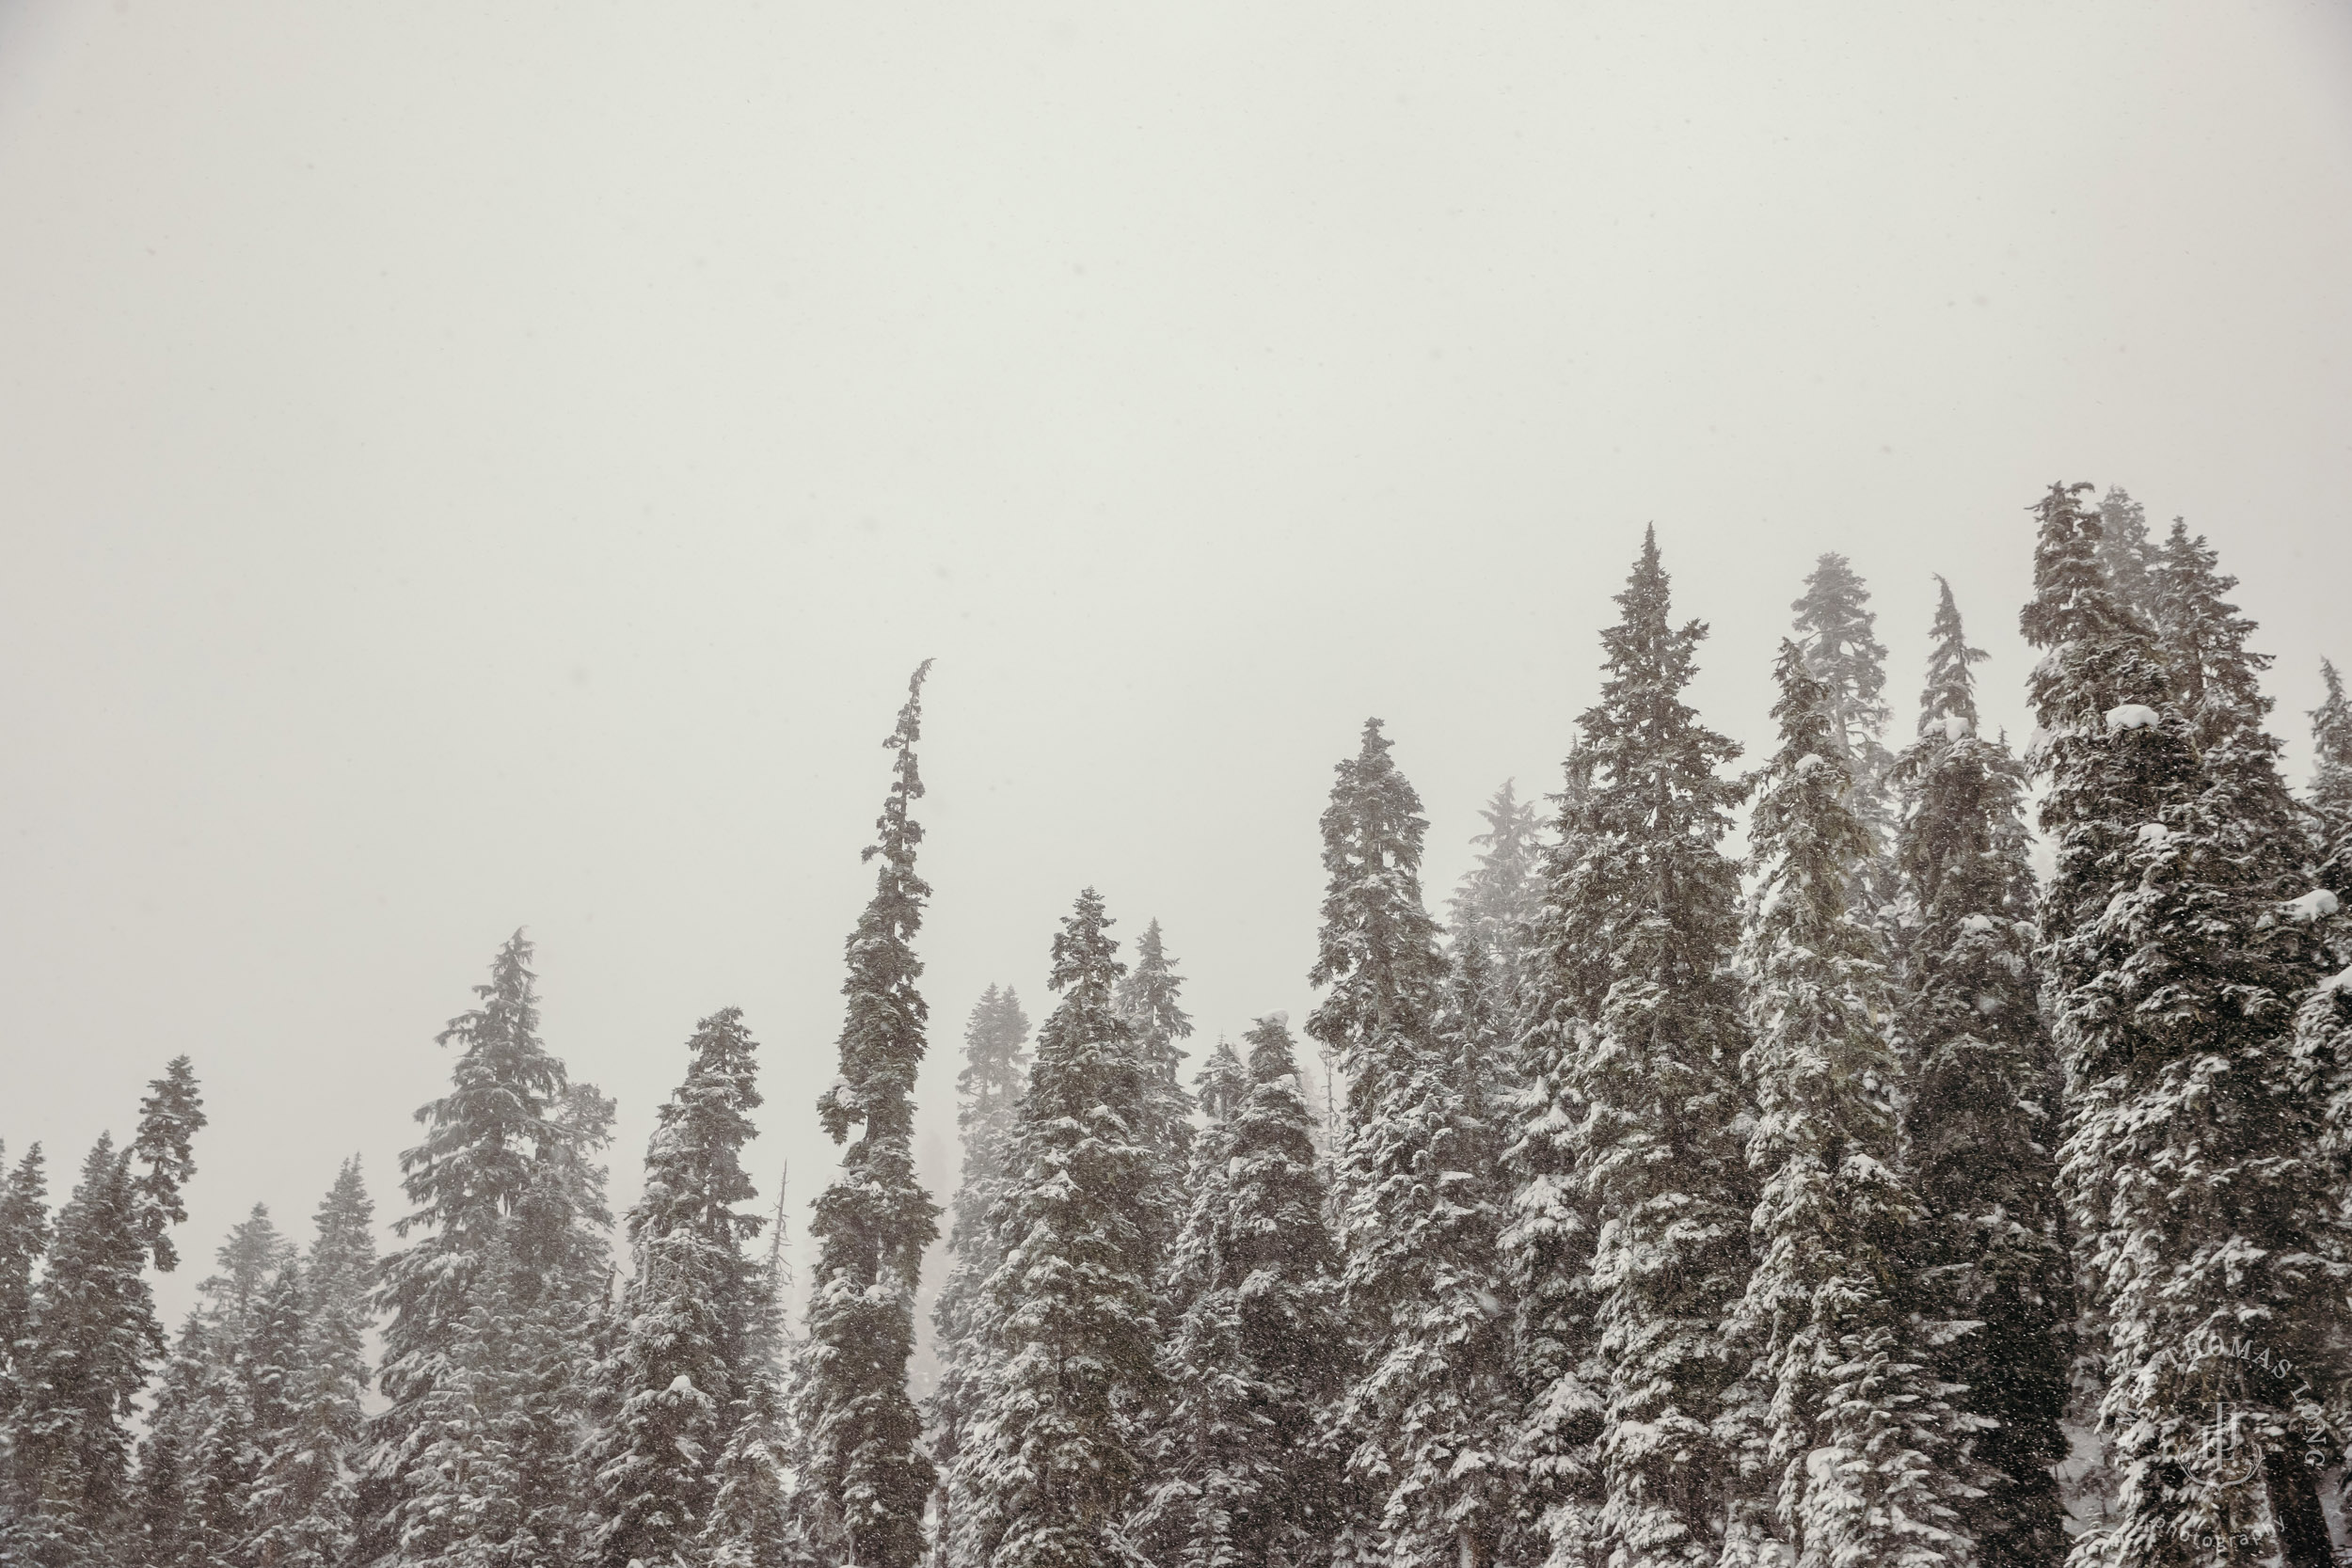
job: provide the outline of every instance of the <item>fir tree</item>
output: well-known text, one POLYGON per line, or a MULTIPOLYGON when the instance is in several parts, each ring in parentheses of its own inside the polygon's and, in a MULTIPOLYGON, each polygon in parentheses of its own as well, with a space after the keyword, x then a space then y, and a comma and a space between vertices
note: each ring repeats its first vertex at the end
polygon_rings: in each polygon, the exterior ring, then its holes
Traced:
MULTIPOLYGON (((1337 1414, 1362 1518, 1394 1554, 1460 1556, 1466 1568, 1490 1558, 1503 1528, 1506 1458, 1501 1444, 1508 1325, 1495 1292, 1494 1238, 1501 1222, 1486 1127, 1478 1115, 1483 1088, 1465 1080, 1465 1062, 1481 1053, 1491 1062, 1499 1043, 1447 1037, 1444 962, 1420 893, 1419 869, 1426 826, 1417 794, 1389 758, 1391 746, 1375 720, 1366 724, 1359 755, 1343 763, 1322 825, 1327 886, 1313 983, 1330 988, 1307 1028, 1337 1053, 1348 1080, 1348 1113, 1338 1161, 1343 1298, 1361 1362, 1337 1414)), ((1492 993, 1482 974, 1469 1005, 1490 1024, 1492 993)))
POLYGON ((2134 499, 2122 486, 2111 486, 2098 508, 2099 531, 2093 556, 2116 604, 2146 620, 2153 620, 2157 603, 2153 576, 2156 552, 2149 535, 2143 504, 2134 499))
MULTIPOLYGON (((2314 759, 2308 795, 2316 818, 2314 854, 2321 886, 2333 893, 2342 905, 2352 906, 2352 702, 2347 702, 2344 683, 2334 664, 2323 659, 2321 669, 2327 695, 2321 705, 2311 712, 2314 759)), ((2339 952, 2339 956, 2352 960, 2352 953, 2339 952)))
POLYGON ((791 1279, 786 1254, 786 1180, 780 1174, 766 1260, 756 1276, 744 1361, 739 1372, 731 1432, 714 1467, 712 1502, 700 1542, 709 1568, 814 1568, 818 1560, 811 1549, 807 1518, 798 1488, 803 1449, 792 1418, 786 1363, 796 1352, 784 1308, 791 1279))
POLYGON ((150 1085, 136 1133, 126 1150, 103 1134, 84 1163, 76 1187, 56 1218, 45 1270, 31 1293, 26 1324, 9 1372, 14 1393, 0 1435, 0 1558, 52 1566, 104 1560, 132 1519, 130 1420, 152 1363, 166 1349, 143 1268, 151 1258, 163 1269, 177 1260, 163 1228, 183 1212, 180 1186, 193 1173, 192 1138, 205 1122, 193 1072, 183 1055, 150 1085))
POLYGON ((1753 1362, 1728 1427, 1743 1440, 1754 1479, 1724 1554, 1724 1562, 1938 1564, 1971 1560, 1955 1503, 1967 1492, 1964 1423, 1946 1402, 1951 1390, 1924 1365, 1905 1307, 1902 1271, 1921 1219, 1918 1201, 1896 1172, 1895 1054, 1884 1029, 1892 1007, 1877 937, 1851 907, 1854 868, 1872 851, 1867 829, 1850 802, 1851 778, 1836 737, 1836 701, 1794 642, 1784 642, 1777 669, 1780 738, 1750 826, 1757 880, 1740 961, 1750 982, 1753 1040, 1744 1064, 1758 1110, 1747 1154, 1762 1184, 1753 1226, 1758 1258, 1727 1335, 1753 1362))
POLYGON ((2200 752, 2210 753, 2226 747, 2252 750, 2268 758, 2277 751, 2262 731, 2271 704, 2260 688, 2260 674, 2272 661, 2270 656, 2253 653, 2245 646, 2256 625, 2223 598, 2238 580, 2218 571, 2217 555, 2201 534, 2191 539, 2183 519, 2175 518, 2168 538, 2153 561, 2150 575, 2158 650, 2168 665, 2172 704, 2189 720, 2200 752))
POLYGON ((1182 1219, 1182 1191, 1190 1156, 1192 1101, 1179 1080, 1185 1053, 1178 1043, 1193 1034, 1193 1023, 1178 999, 1184 981, 1166 952, 1159 922, 1154 918, 1137 940, 1136 964, 1119 987, 1118 1006, 1129 1024, 1147 1068, 1146 1133, 1159 1159, 1150 1192, 1157 1212, 1152 1221, 1154 1251, 1165 1254, 1182 1219))
POLYGON ((2028 641, 2047 651, 2031 682, 2049 790, 2041 816, 2057 861, 2041 906, 2046 986, 2068 1081, 2071 1117, 2060 1179, 2111 1353, 2100 1420, 2121 1473, 2121 1521, 2107 1536, 2075 1546, 2076 1561, 2139 1565, 2213 1560, 2212 1537, 2228 1561, 2325 1562, 2326 1534, 2295 1434, 2328 1419, 2316 1402, 2227 1353, 2244 1338, 2327 1380, 2342 1376, 2335 1327, 2351 1265, 2318 1139, 2318 1109, 2296 1092, 2305 1075, 2290 1034, 2290 1013, 2317 969, 2312 933, 2278 914, 2296 879, 2291 808, 2260 741, 2200 757, 2198 719, 2178 708, 2147 624, 2117 603, 2095 562, 2100 522, 2057 484, 2037 507, 2036 595, 2020 619, 2028 641))
POLYGON ((2074 1290, 2055 1186, 2060 1085, 2055 1052, 2039 1012, 2025 771, 2004 746, 1979 737, 1970 667, 1986 656, 1967 645, 1948 585, 1942 587, 1917 740, 1898 761, 1895 777, 1905 804, 1897 848, 1907 930, 1899 1031, 1907 1092, 1900 1116, 1906 1172, 1928 1214, 1907 1263, 1921 1315, 1934 1321, 1978 1320, 1983 1326, 1944 1346, 1931 1360, 1966 1413, 1998 1423, 1975 1438, 1984 1496, 1960 1503, 1961 1516, 1987 1568, 2047 1568, 2065 1557, 2064 1512, 2048 1467, 2068 1453, 2059 1420, 2067 1402, 2074 1290))
POLYGON ((1196 1085, 1211 1125, 1197 1143, 1186 1219, 1169 1262, 1170 1294, 1184 1304, 1166 1358, 1173 1401, 1157 1449, 1150 1500, 1137 1519, 1137 1534, 1166 1568, 1300 1564, 1316 1560, 1330 1522, 1330 1486, 1316 1437, 1320 1409, 1336 1390, 1341 1371, 1334 1250, 1323 1218, 1325 1196, 1288 1028, 1279 1015, 1258 1020, 1246 1039, 1251 1050, 1247 1068, 1222 1041, 1196 1085))
POLYGON ((1883 740, 1891 711, 1883 696, 1885 648, 1874 639, 1875 613, 1867 609, 1868 591, 1844 556, 1826 552, 1804 582, 1805 593, 1791 607, 1810 673, 1823 685, 1829 744, 1851 775, 1851 809, 1868 834, 1868 851, 1858 863, 1856 892, 1862 912, 1878 918, 1895 896, 1887 857, 1893 831, 1893 807, 1886 782, 1893 760, 1883 740))
POLYGON ((755 1044, 731 1006, 698 1022, 686 1078, 661 1111, 647 1151, 643 1194, 626 1218, 637 1267, 618 1311, 626 1326, 613 1352, 596 1370, 612 1415, 589 1448, 590 1488, 597 1513, 596 1557, 614 1567, 683 1559, 712 1513, 715 1461, 727 1442, 759 1336, 756 1280, 741 1248, 764 1222, 735 1208, 755 1194, 739 1156, 755 1132, 748 1114, 757 1108, 755 1044))
POLYGON ((971 1500, 957 1522, 962 1560, 1003 1568, 1082 1568, 1123 1552, 1121 1528, 1141 1468, 1137 1415, 1157 1400, 1153 1275, 1147 1195, 1156 1158, 1145 1136, 1148 1067, 1116 1002, 1120 965, 1101 898, 1088 888, 1054 941, 1050 984, 1062 999, 1039 1033, 1034 1065, 1008 1157, 1008 1186, 991 1219, 1005 1259, 987 1285, 1001 1348, 959 1464, 958 1494, 971 1500))
POLYGON ((345 1162, 315 1213, 315 1233, 302 1275, 303 1314, 298 1361, 290 1384, 291 1416, 269 1441, 254 1494, 255 1535, 247 1555, 262 1568, 332 1568, 345 1560, 355 1539, 356 1481, 367 1377, 364 1334, 373 1317, 368 1307, 376 1271, 372 1209, 356 1158, 345 1162))
POLYGON ((1476 863, 1463 877, 1449 903, 1449 924, 1457 942, 1466 935, 1474 937, 1491 959, 1497 1004, 1511 1016, 1518 1012, 1521 953, 1527 945, 1541 907, 1543 854, 1540 814, 1535 802, 1517 800, 1513 781, 1506 781, 1480 812, 1488 829, 1470 841, 1481 848, 1476 863))
POLYGON ((840 1513, 853 1561, 870 1568, 911 1568, 922 1553, 922 1516, 936 1476, 905 1381, 914 1343, 914 1301, 923 1250, 936 1235, 936 1208, 916 1180, 912 1145, 912 1093, 925 1049, 926 1005, 916 986, 922 968, 912 948, 930 890, 914 867, 922 830, 909 813, 923 792, 914 752, 927 661, 915 671, 888 748, 898 752, 895 779, 866 858, 882 858, 876 891, 849 940, 848 1016, 839 1040, 841 1077, 818 1101, 819 1118, 837 1144, 861 1124, 865 1130, 815 1209, 811 1229, 820 1244, 808 1316, 810 1369, 806 1414, 816 1482, 840 1513))
POLYGON ((361 1551, 454 1564, 488 1555, 517 1562, 566 1548, 580 1521, 570 1462, 580 1422, 581 1343, 602 1282, 603 1170, 592 1157, 609 1139, 612 1103, 589 1085, 570 1084, 564 1064, 540 1042, 531 945, 519 930, 500 949, 477 1006, 452 1021, 439 1041, 461 1046, 449 1094, 419 1110, 424 1140, 402 1155, 404 1189, 413 1207, 393 1227, 398 1235, 424 1234, 383 1261, 377 1301, 389 1313, 380 1386, 390 1406, 374 1419, 373 1497, 361 1551))
POLYGON ((990 1368, 998 1347, 986 1286, 1004 1259, 988 1217, 1009 1191, 1006 1165, 1027 1074, 1029 1023, 1013 990, 990 985, 974 1007, 965 1029, 965 1064, 958 1077, 958 1120, 963 1160, 947 1243, 951 1263, 932 1312, 942 1368, 939 1384, 929 1403, 930 1450, 940 1469, 936 1537, 942 1568, 964 1562, 957 1553, 958 1523, 970 1501, 958 1490, 959 1461, 979 1408, 990 1368))
POLYGON ((0 1431, 17 1399, 15 1365, 30 1327, 37 1269, 48 1248, 51 1234, 41 1145, 32 1145, 0 1183, 0 1431))
POLYGON ((1745 1284, 1748 1218, 1755 1202, 1733 1125, 1741 1106, 1737 1067, 1745 1042, 1731 960, 1739 934, 1737 867, 1717 847, 1743 788, 1713 771, 1739 752, 1681 701, 1706 624, 1671 625, 1669 589, 1652 531, 1618 603, 1623 618, 1605 633, 1602 700, 1581 718, 1521 1055, 1526 1113, 1513 1158, 1523 1178, 1511 1233, 1540 1355, 1529 1362, 1532 1449, 1556 1470, 1575 1471, 1591 1400, 1601 1403, 1595 1507, 1576 1507, 1572 1489, 1541 1497, 1555 1551, 1592 1549, 1628 1567, 1712 1561, 1723 1527, 1730 1462, 1712 1427, 1733 1368, 1718 1331, 1745 1284), (1563 1317, 1590 1301, 1592 1350, 1561 1341, 1563 1317))

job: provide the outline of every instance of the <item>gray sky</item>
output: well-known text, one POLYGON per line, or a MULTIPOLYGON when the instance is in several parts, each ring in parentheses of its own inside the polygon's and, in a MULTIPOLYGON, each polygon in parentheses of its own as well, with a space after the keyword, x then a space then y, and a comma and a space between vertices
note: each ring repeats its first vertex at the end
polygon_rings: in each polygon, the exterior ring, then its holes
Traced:
POLYGON ((1303 1017, 1320 885, 1315 816, 1364 716, 1383 716, 1432 818, 1429 890, 1441 903, 1495 784, 1550 791, 1643 523, 1657 521, 1681 610, 1714 624, 1696 700, 1713 724, 1765 747, 1771 655, 1815 555, 1842 549, 1873 584, 1904 728, 1939 570, 1988 648, 1987 705, 2020 735, 2028 505, 2053 478, 2116 483, 2212 535, 2263 627, 2297 773, 2320 654, 2352 659, 2343 606, 2352 569, 2352 13, 2323 4, 1854 5, 357 6, 0 3, 0 1138, 48 1140, 61 1188, 100 1127, 128 1132, 140 1085, 174 1052, 194 1054, 212 1110, 183 1248, 199 1259, 257 1198, 300 1230, 343 1154, 360 1151, 387 1214, 412 1110, 446 1082, 435 1035, 518 923, 538 941, 548 1043, 622 1102, 614 1188, 622 1199, 695 1020, 739 1003, 767 1052, 762 1186, 787 1156, 805 1199, 832 1163, 810 1103, 832 1072, 843 939, 872 884, 858 860, 888 776, 880 746, 915 661, 935 655, 923 756, 933 1053, 924 1109, 943 1198, 961 1023, 982 985, 1011 982, 1041 1019, 1047 942, 1080 885, 1099 884, 1128 937, 1159 915, 1207 1042, 1276 1007, 1303 1017))

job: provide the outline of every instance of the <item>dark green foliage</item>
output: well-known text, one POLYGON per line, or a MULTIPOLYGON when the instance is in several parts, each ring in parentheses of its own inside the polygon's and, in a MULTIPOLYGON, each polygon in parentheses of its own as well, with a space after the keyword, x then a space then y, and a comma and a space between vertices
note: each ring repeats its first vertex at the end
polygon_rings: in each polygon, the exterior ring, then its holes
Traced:
POLYGON ((811 1229, 820 1244, 808 1316, 810 1359, 804 1421, 810 1434, 815 1484, 838 1512, 855 1561, 868 1568, 910 1568, 923 1553, 923 1513, 936 1476, 905 1381, 914 1343, 914 1301, 923 1250, 937 1235, 937 1209, 915 1177, 912 1139, 914 1085, 925 1052, 927 1006, 917 986, 922 968, 912 948, 930 890, 914 869, 922 832, 910 811, 923 792, 914 753, 927 662, 915 671, 888 747, 896 752, 895 781, 866 858, 882 860, 875 893, 848 941, 847 1016, 839 1041, 841 1077, 818 1101, 819 1118, 836 1143, 864 1127, 815 1209, 811 1229))
POLYGON ((1959 1506, 1987 1568, 2046 1568, 2066 1555, 2062 1508, 2048 1468, 2068 1450, 2058 1422, 2067 1402, 2074 1293, 2055 1182, 2060 1088, 2056 1054, 2039 1011, 2025 770, 2004 746, 1979 736, 1968 667, 1985 656, 1967 646, 1947 584, 1938 608, 1917 742, 1899 758, 1894 776, 1904 804, 1896 855, 1902 880, 1905 940, 1899 1037, 1909 1092, 1901 1109, 1905 1169, 1928 1213, 1907 1265, 1918 1311, 1931 1320, 1976 1320, 1984 1326, 1944 1346, 1932 1361, 1965 1412, 1998 1422, 1975 1438, 1985 1495, 1959 1506))
POLYGON ((182 1055, 167 1063, 165 1077, 150 1082, 148 1094, 142 1101, 139 1129, 127 1156, 146 1167, 135 1180, 140 1226, 156 1271, 168 1274, 176 1267, 177 1256, 168 1236, 169 1227, 187 1219, 181 1193, 195 1172, 192 1151, 194 1135, 207 1124, 189 1057, 182 1055))

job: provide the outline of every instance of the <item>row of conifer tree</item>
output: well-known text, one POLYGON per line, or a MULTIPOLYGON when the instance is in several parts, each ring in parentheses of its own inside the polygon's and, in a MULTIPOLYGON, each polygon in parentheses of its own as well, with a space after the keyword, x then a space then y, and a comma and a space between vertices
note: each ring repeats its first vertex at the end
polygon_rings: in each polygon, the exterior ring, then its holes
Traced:
POLYGON ((787 1321, 781 1193, 771 1229, 740 1161, 759 1102, 754 1040, 732 1007, 701 1021, 650 1145, 615 1272, 602 1164, 613 1107, 541 1043, 528 943, 518 932, 449 1030, 453 1081, 402 1159, 398 1245, 382 1258, 358 1163, 344 1166, 299 1247, 259 1209, 231 1233, 176 1339, 157 1323, 146 1271, 168 1270, 202 1104, 184 1057, 153 1083, 128 1147, 101 1139, 54 1218, 36 1146, 0 1187, 0 1563, 167 1568, 1654 1568, 1726 1565, 2328 1563, 2352 1402, 2352 710, 2330 667, 2305 798, 2288 790, 2233 581, 2181 522, 2156 541, 2128 495, 2057 485, 2038 503, 2028 745, 1979 733, 1972 649, 1946 588, 1911 739, 1897 751, 1866 586, 1833 554, 1808 577, 1778 663, 1777 749, 1754 774, 1683 700, 1706 626, 1675 621, 1655 535, 1644 541, 1549 815, 1502 789, 1442 927, 1420 889, 1424 818, 1376 720, 1339 773, 1321 828, 1327 881, 1307 1032, 1324 1065, 1315 1093, 1282 1014, 1216 1048, 1185 1085, 1182 981, 1154 921, 1123 963, 1103 901, 1089 889, 1051 942, 1052 1010, 1034 1036, 1016 994, 992 987, 970 1014, 959 1093, 963 1162, 932 1319, 941 1376, 925 1402, 910 1392, 920 1263, 942 1215, 914 1173, 912 1096, 924 1049, 918 670, 894 736, 875 894, 850 938, 840 1076, 818 1108, 845 1158, 813 1212, 814 1272, 803 1323, 787 1321), (1745 861, 1724 847, 1747 806, 1745 861))

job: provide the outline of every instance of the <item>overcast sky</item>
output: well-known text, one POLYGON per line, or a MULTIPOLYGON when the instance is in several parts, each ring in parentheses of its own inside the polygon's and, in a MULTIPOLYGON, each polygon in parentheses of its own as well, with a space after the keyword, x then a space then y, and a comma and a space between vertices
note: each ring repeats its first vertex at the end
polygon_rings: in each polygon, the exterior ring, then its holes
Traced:
POLYGON ((2352 12, 2332 4, 1549 5, 275 5, 0 1, 0 1138, 48 1141, 59 1198, 90 1137, 129 1132, 142 1083, 186 1051, 209 1100, 175 1315, 225 1227, 258 1199, 300 1232, 342 1156, 359 1151, 387 1216, 413 1109, 447 1082, 435 1037, 518 924, 537 941, 548 1045, 621 1101, 613 1185, 622 1201, 697 1018, 736 1003, 764 1045, 763 1196, 786 1158, 805 1200, 833 1164, 811 1102, 833 1073, 843 940, 872 885, 863 865, 908 672, 935 656, 925 723, 926 1169, 946 1197, 961 1026, 984 984, 1011 983, 1041 1020, 1048 942, 1079 887, 1099 885, 1127 937, 1161 917, 1206 1044, 1277 1007, 1304 1018, 1321 880, 1316 815, 1366 716, 1383 717, 1433 821, 1426 886, 1440 905, 1496 784, 1551 791, 1643 524, 1656 522, 1681 612, 1713 624, 1695 702, 1756 755, 1769 747, 1770 657, 1816 555, 1843 550, 1872 584, 1906 734, 1939 571, 1983 644, 1989 711, 2021 736, 2029 505, 2052 479, 2116 483, 2211 535, 2262 626, 2297 777, 2323 652, 2352 661, 2352 12))

